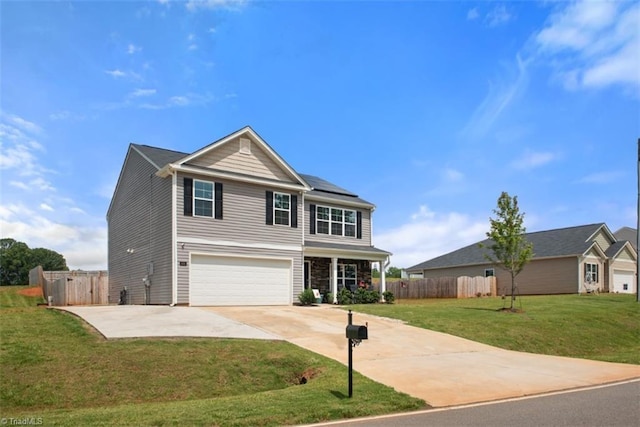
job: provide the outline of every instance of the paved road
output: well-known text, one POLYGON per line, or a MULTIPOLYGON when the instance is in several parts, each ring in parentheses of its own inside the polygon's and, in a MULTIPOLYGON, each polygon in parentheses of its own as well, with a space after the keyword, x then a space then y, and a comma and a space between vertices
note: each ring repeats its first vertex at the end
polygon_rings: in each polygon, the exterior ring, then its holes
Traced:
POLYGON ((634 427, 640 425, 640 380, 620 384, 567 392, 550 394, 539 397, 523 398, 506 402, 482 404, 453 409, 437 409, 401 415, 357 420, 348 420, 323 424, 316 424, 316 426, 359 426, 376 427, 401 426, 406 427, 439 426, 507 426, 530 427, 559 426, 607 426, 634 427))

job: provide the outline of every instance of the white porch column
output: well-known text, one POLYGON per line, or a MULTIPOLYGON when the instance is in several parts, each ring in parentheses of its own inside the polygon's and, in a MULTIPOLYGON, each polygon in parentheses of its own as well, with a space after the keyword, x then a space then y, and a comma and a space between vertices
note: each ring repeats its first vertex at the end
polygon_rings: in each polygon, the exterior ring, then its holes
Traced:
POLYGON ((386 261, 381 261, 380 264, 380 294, 381 302, 384 302, 384 293, 386 290, 386 261))
POLYGON ((331 273, 332 271, 331 280, 331 292, 333 296, 333 300, 332 302, 333 304, 337 304, 337 297, 338 289, 337 291, 338 275, 338 258, 333 257, 331 263, 331 273))

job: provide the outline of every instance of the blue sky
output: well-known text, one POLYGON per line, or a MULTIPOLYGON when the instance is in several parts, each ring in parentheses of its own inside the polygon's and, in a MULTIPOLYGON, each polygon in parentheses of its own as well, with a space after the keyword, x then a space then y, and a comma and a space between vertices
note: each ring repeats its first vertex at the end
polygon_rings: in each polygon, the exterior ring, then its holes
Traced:
POLYGON ((518 195, 528 232, 605 221, 612 230, 637 224, 636 144, 640 133, 640 2, 598 2, 258 1, 216 1, 1 2, 1 65, 0 235, 62 252, 71 268, 104 269, 107 263, 106 212, 129 142, 190 152, 249 124, 297 171, 323 177, 375 203, 374 244, 393 253, 392 265, 407 267, 484 238, 500 191, 518 195))

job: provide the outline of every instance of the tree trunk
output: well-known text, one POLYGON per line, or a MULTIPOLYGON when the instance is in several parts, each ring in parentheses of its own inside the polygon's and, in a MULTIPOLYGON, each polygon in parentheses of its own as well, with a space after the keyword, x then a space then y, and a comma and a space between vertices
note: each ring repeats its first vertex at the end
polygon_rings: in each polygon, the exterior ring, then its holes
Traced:
POLYGON ((515 276, 512 271, 511 274, 511 282, 512 280, 511 287, 511 305, 510 309, 513 310, 514 306, 515 296, 515 276))

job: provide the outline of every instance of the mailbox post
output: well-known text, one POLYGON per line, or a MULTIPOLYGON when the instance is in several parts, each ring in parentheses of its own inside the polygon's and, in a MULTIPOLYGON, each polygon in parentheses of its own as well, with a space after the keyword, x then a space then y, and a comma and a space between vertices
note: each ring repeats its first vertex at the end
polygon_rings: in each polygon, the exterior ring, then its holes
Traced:
POLYGON ((368 339, 368 333, 367 326, 359 325, 352 325, 352 313, 350 309, 348 312, 348 323, 346 329, 346 337, 348 340, 348 394, 351 399, 353 392, 353 347, 359 345, 363 339, 368 339))

